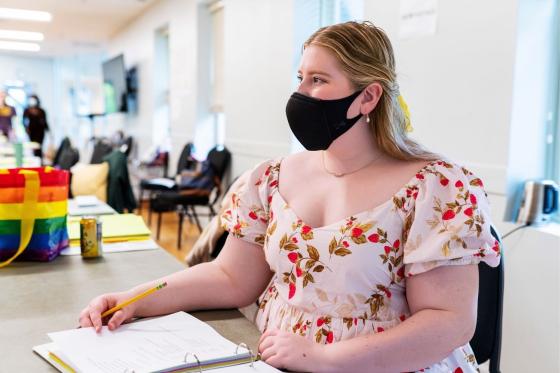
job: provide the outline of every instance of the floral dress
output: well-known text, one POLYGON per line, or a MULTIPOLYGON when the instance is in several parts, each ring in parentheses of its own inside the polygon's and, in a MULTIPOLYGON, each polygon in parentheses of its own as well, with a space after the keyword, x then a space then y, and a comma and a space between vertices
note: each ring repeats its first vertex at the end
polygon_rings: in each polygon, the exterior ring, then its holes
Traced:
MULTIPOLYGON (((267 262, 274 273, 272 280, 260 298, 256 322, 262 332, 270 327, 292 332, 320 343, 331 343, 363 335, 382 332, 395 326, 407 319, 410 313, 405 294, 407 278, 440 266, 476 264, 482 260, 492 266, 498 266, 500 258, 500 246, 490 233, 490 212, 482 181, 465 168, 442 160, 431 162, 424 167, 390 199, 378 206, 322 227, 310 227, 292 210, 279 192, 278 187, 281 160, 272 160, 255 167, 244 190, 232 196, 233 207, 221 216, 225 228, 236 237, 263 246, 267 262)), ((477 364, 470 345, 466 344, 440 362, 418 371, 441 372, 477 372, 477 364)))

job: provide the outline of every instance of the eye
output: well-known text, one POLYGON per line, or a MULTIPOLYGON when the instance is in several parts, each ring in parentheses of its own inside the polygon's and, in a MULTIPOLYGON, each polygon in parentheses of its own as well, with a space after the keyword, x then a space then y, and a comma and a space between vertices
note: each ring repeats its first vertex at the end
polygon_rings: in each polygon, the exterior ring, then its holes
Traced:
POLYGON ((302 75, 297 75, 297 79, 299 83, 300 82, 301 83, 303 79, 302 75))
POLYGON ((325 83, 325 80, 322 79, 318 77, 313 77, 313 83, 317 84, 321 83, 325 83))

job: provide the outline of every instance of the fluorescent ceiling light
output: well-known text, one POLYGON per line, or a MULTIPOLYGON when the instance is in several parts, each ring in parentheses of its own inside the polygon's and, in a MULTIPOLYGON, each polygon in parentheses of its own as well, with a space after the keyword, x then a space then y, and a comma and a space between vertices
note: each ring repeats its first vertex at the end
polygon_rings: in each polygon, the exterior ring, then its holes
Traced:
POLYGON ((34 32, 14 30, 10 30, 0 29, 0 39, 20 40, 25 41, 41 41, 44 39, 44 35, 39 32, 34 32))
POLYGON ((20 9, 10 8, 0 8, 0 19, 10 19, 21 20, 34 21, 49 22, 52 20, 52 16, 49 12, 20 9))
POLYGON ((33 43, 20 42, 10 41, 0 41, 0 50, 10 50, 25 51, 36 52, 40 50, 40 48, 39 44, 33 43))

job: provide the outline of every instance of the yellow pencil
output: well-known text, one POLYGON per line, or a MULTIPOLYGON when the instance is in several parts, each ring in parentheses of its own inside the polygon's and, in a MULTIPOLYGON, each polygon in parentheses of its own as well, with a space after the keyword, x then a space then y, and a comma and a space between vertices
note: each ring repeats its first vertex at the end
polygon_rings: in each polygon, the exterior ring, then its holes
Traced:
POLYGON ((103 318, 123 308, 128 305, 141 299, 149 295, 154 292, 163 288, 167 286, 167 282, 163 282, 165 283, 160 284, 153 288, 147 290, 129 299, 102 313, 101 317, 103 318))

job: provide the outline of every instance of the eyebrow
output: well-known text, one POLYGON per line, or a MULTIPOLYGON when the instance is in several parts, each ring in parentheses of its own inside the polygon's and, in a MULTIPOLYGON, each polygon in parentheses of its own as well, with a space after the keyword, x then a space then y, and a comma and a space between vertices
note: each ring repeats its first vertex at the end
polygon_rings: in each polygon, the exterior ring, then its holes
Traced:
MULTIPOLYGON (((317 75, 321 75, 331 78, 333 77, 329 74, 325 72, 318 70, 311 70, 307 72, 310 75, 319 74, 317 75)), ((299 69, 297 73, 301 75, 303 73, 299 69)))

